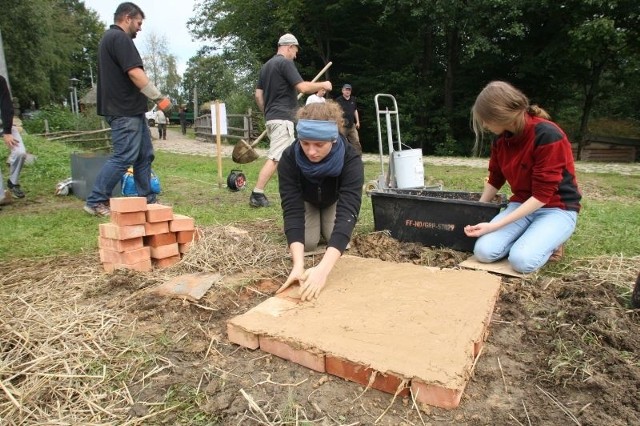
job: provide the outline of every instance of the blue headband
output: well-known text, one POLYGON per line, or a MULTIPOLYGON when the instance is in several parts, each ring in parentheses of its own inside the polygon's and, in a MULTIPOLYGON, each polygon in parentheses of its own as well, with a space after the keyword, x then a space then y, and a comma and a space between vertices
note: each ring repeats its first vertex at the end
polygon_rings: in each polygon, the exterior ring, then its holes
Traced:
POLYGON ((323 141, 332 142, 338 139, 338 127, 336 121, 309 120, 305 119, 300 119, 298 122, 296 127, 299 139, 317 141, 323 141))

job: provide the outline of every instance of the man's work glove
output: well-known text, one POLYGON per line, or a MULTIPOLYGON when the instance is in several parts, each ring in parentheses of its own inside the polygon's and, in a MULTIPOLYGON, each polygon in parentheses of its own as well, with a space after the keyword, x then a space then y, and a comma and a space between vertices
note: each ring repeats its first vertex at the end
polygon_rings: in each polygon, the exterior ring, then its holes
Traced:
POLYGON ((150 82, 141 89, 141 93, 151 100, 156 103, 161 110, 166 113, 166 112, 170 111, 173 105, 169 97, 162 95, 158 88, 150 82))
POLYGON ((156 101, 156 103, 161 110, 163 110, 163 112, 167 113, 172 109, 173 105, 169 97, 164 97, 156 101))

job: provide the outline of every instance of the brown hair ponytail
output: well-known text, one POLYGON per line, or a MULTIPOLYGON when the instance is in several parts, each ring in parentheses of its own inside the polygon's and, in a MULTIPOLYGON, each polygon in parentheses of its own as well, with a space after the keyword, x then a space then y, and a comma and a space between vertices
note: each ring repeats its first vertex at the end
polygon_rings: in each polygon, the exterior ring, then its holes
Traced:
POLYGON ((543 118, 549 119, 549 115, 543 109, 536 105, 530 105, 529 100, 525 94, 507 82, 499 81, 492 81, 479 93, 471 110, 471 124, 476 137, 475 139, 474 152, 477 156, 482 149, 483 137, 485 130, 485 123, 490 123, 500 125, 511 125, 515 123, 516 132, 521 132, 525 125, 524 112, 543 118))
POLYGON ((550 119, 550 115, 543 109, 537 105, 532 105, 528 107, 527 111, 528 113, 533 116, 540 117, 546 119, 550 119))

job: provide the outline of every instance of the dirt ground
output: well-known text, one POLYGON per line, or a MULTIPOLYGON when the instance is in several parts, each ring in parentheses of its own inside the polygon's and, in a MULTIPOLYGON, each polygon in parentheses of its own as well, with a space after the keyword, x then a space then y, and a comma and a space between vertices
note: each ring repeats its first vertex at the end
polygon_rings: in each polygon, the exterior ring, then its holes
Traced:
MULTIPOLYGON (((203 229, 203 237, 178 267, 151 273, 124 271, 106 274, 101 271, 97 255, 92 254, 79 258, 50 258, 32 263, 4 262, 0 267, 0 329, 1 380, 0 413, 1 424, 32 424, 36 423, 75 424, 366 425, 433 425, 438 424, 479 425, 637 425, 640 414, 640 313, 628 309, 628 294, 637 273, 638 259, 594 258, 568 265, 560 272, 521 279, 505 278, 487 339, 459 408, 450 411, 427 406, 417 407, 410 398, 397 397, 307 369, 265 353, 239 347, 226 340, 226 320, 244 312, 276 292, 289 261, 281 242, 254 239, 266 224, 248 225, 247 233, 228 232, 221 228, 203 229), (225 278, 198 301, 160 298, 146 291, 169 278, 186 272, 219 270, 225 278), (253 255, 233 256, 240 246, 253 255)), ((467 255, 450 250, 433 250, 414 244, 401 244, 381 232, 355 237, 349 254, 430 266, 453 267, 467 255)))

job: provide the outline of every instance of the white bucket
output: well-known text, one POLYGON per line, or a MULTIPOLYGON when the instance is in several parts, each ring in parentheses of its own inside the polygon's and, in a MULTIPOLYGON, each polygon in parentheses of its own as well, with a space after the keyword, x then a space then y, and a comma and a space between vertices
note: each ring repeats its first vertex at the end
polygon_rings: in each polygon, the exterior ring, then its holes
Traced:
POLYGON ((409 150, 396 151, 392 152, 392 156, 395 173, 397 188, 399 189, 424 187, 424 178, 423 155, 421 149, 411 149, 409 150))

